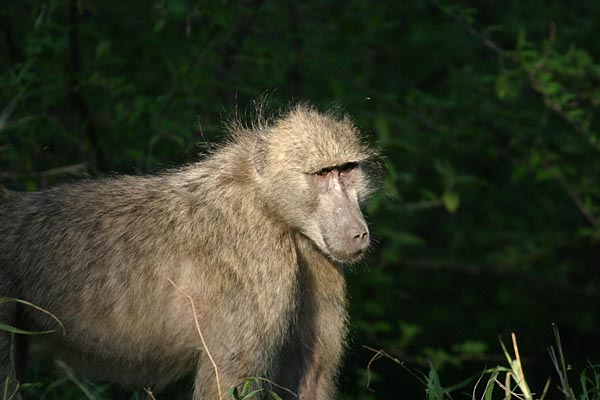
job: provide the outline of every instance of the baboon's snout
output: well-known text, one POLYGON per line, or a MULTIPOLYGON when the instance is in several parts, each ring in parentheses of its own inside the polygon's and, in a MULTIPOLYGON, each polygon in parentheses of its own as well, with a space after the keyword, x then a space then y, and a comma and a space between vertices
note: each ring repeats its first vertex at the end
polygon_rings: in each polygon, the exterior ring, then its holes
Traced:
POLYGON ((368 227, 361 211, 360 206, 355 196, 348 195, 345 191, 338 191, 331 194, 328 200, 322 203, 323 207, 317 212, 315 216, 323 238, 326 252, 338 261, 346 262, 353 261, 361 257, 370 244, 370 236, 368 227))
POLYGON ((360 219, 353 221, 346 231, 346 246, 349 251, 348 252, 352 254, 358 255, 366 250, 369 245, 370 239, 369 231, 365 221, 361 215, 360 219))

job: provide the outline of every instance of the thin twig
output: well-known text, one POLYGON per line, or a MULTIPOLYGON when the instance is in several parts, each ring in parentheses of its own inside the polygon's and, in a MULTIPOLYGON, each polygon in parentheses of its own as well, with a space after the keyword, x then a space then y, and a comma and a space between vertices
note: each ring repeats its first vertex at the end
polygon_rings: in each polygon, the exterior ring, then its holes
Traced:
POLYGON ((519 380, 525 381, 524 372, 523 372, 521 360, 517 343, 517 340, 514 331, 511 335, 515 357, 517 363, 519 376, 519 380))
POLYGON ((507 373, 506 372, 504 385, 498 380, 496 378, 496 381, 500 387, 504 389, 505 395, 505 399, 509 399, 511 394, 513 393, 511 389, 510 388, 510 383, 512 374, 511 373, 507 373))
POLYGON ((0 115, 0 131, 4 130, 8 124, 8 122, 10 118, 14 112, 16 108, 18 101, 23 93, 20 93, 13 97, 13 98, 6 107, 5 107, 0 115))
POLYGON ((567 194, 575 204, 581 213, 588 222, 594 228, 598 228, 599 223, 596 217, 592 213, 582 200, 575 190, 571 187, 561 173, 556 174, 555 178, 561 187, 567 194))
POLYGON ((383 357, 382 350, 378 350, 374 356, 370 359, 367 365, 367 378, 366 387, 370 392, 374 392, 374 390, 370 388, 371 380, 371 366, 373 362, 382 357, 383 357))
POLYGON ((156 400, 156 399, 153 394, 151 390, 152 389, 150 389, 146 387, 143 388, 143 389, 150 398, 152 400, 156 400))
MULTIPOLYGON (((484 368, 484 369, 475 383, 475 384, 472 391, 472 399, 476 399, 476 394, 478 387, 486 373, 486 368, 484 368)), ((490 385, 493 391, 493 385, 491 385, 491 380, 487 380, 485 388, 484 391, 481 397, 482 399, 486 397, 487 392, 490 387, 490 385)), ((496 379, 498 372, 492 372, 492 379, 496 379)))
POLYGON ((375 354, 370 360, 367 365, 367 389, 373 392, 373 390, 369 388, 370 380, 370 369, 373 362, 380 358, 384 357, 392 361, 397 364, 403 368, 417 379, 421 384, 426 385, 425 380, 408 367, 406 366, 404 362, 381 349, 378 350, 366 345, 362 345, 362 347, 375 353, 375 354))
POLYGON ((510 381, 511 373, 506 373, 505 383, 503 383, 499 380, 496 377, 494 380, 498 385, 501 389, 505 391, 505 399, 509 399, 512 397, 514 397, 521 400, 526 400, 526 397, 522 394, 520 394, 514 391, 514 389, 510 388, 510 381))
POLYGON ((559 376, 560 383, 560 389, 568 400, 575 400, 576 397, 570 385, 568 378, 567 372, 567 368, 564 356, 562 349, 562 345, 558 328, 556 324, 552 324, 556 343, 557 347, 558 355, 557 355, 552 346, 548 350, 550 354, 551 359, 556 370, 559 376))
POLYGON ((499 46, 491 40, 484 34, 473 27, 471 23, 468 22, 464 15, 459 14, 453 11, 448 11, 444 9, 440 2, 436 0, 432 0, 431 3, 435 6, 442 12, 447 15, 451 17, 460 25, 467 30, 467 32, 478 39, 478 40, 495 53, 502 58, 509 59, 514 61, 514 59, 509 53, 509 52, 499 46))
POLYGON ((284 386, 280 385, 269 379, 261 377, 252 377, 248 379, 253 379, 257 380, 264 381, 291 394, 292 395, 297 398, 298 396, 297 394, 290 389, 284 386))
POLYGON ((192 310, 197 331, 205 351, 209 359, 213 366, 215 373, 216 380, 219 399, 223 398, 222 394, 220 381, 218 367, 211 354, 209 350, 200 327, 196 310, 195 305, 193 299, 189 294, 185 292, 179 287, 169 278, 166 279, 189 300, 192 310))
POLYGON ((545 105, 565 122, 578 134, 586 140, 591 147, 597 151, 600 151, 600 142, 596 139, 579 124, 570 117, 562 105, 554 100, 544 89, 543 85, 537 75, 533 68, 529 67, 522 62, 521 65, 526 72, 532 87, 537 93, 541 95, 545 105))

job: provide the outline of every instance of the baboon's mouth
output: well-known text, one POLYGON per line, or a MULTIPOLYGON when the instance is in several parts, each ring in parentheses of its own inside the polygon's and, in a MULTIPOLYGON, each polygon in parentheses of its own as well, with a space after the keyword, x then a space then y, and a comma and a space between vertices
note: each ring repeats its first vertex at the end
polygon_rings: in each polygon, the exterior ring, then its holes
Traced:
POLYGON ((344 263, 356 261, 362 257, 366 252, 366 247, 361 248, 355 251, 351 249, 336 248, 336 246, 332 246, 324 236, 323 238, 323 245, 321 246, 317 245, 320 251, 335 261, 344 263))
POLYGON ((364 255, 365 251, 366 250, 362 249, 352 253, 347 253, 343 252, 343 253, 331 251, 329 251, 330 256, 336 260, 336 261, 343 262, 351 262, 356 261, 362 257, 364 255))
POLYGON ((363 249, 361 250, 356 251, 358 252, 353 253, 350 260, 348 261, 355 261, 363 257, 363 255, 367 252, 363 249))

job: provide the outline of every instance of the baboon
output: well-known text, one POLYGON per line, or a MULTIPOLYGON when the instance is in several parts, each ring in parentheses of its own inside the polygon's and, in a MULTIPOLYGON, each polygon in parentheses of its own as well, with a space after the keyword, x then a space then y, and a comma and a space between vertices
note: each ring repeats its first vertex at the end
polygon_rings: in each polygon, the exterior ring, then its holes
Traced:
MULTIPOLYGON (((376 151, 367 145, 349 118, 303 104, 293 106, 275 116, 249 125, 229 123, 229 140, 209 152, 200 162, 152 176, 123 176, 67 184, 36 192, 7 194, 0 199, 0 298, 22 299, 42 308, 61 321, 63 330, 45 312, 13 302, 0 303, 0 322, 24 329, 56 332, 39 336, 73 369, 125 387, 149 387, 155 391, 195 370, 193 399, 218 399, 218 383, 223 393, 251 377, 262 377, 284 399, 330 400, 334 395, 336 375, 345 345, 347 314, 343 265, 360 259, 370 243, 369 232, 359 206, 372 191, 372 171, 377 168, 376 151)), ((10 348, 21 354, 26 346, 11 346, 9 334, 0 332, 0 382, 6 380, 10 348)), ((26 355, 16 354, 17 361, 26 355)))

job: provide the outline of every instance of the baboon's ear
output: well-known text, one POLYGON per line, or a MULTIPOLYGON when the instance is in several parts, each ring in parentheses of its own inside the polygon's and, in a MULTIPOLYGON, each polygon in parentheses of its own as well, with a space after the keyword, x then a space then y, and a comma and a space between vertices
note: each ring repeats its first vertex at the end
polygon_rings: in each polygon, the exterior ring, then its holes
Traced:
POLYGON ((255 169, 259 175, 263 175, 265 171, 267 163, 267 141, 264 136, 260 135, 261 136, 257 136, 253 151, 253 164, 255 169))

